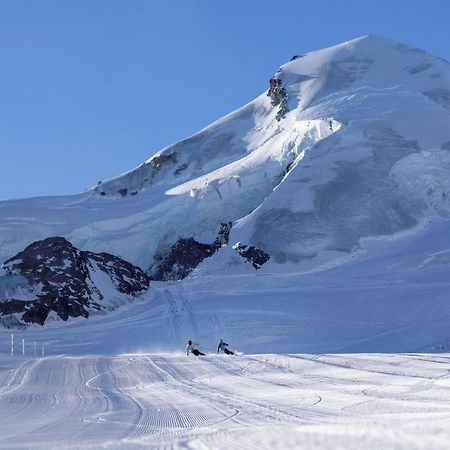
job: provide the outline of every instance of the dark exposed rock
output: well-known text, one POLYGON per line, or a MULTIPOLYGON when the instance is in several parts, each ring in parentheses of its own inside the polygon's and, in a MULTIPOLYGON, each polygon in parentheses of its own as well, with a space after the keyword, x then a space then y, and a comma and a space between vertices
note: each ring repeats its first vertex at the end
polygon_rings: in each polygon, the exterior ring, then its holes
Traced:
POLYGON ((228 222, 226 223, 221 223, 220 229, 218 233, 218 235, 213 245, 214 245, 216 250, 220 249, 220 247, 227 245, 229 241, 229 236, 232 226, 232 222, 228 222))
POLYGON ((293 167, 295 163, 295 156, 294 159, 288 163, 288 164, 285 169, 284 168, 278 177, 276 178, 277 184, 290 172, 293 167))
POLYGON ((265 252, 264 251, 253 246, 249 246, 241 244, 242 243, 237 243, 233 248, 238 252, 240 256, 244 257, 247 261, 251 263, 253 267, 257 270, 263 265, 270 259, 270 255, 265 252))
POLYGON ((159 170, 165 166, 170 165, 174 165, 178 160, 178 156, 176 152, 165 155, 167 154, 161 154, 154 157, 149 161, 149 164, 155 168, 157 170, 159 170))
POLYGON ((294 166, 295 160, 290 162, 289 163, 286 168, 285 173, 286 171, 286 174, 290 172, 293 166, 294 166))
POLYGON ((174 171, 174 175, 178 175, 183 172, 183 171, 187 169, 188 165, 189 164, 185 163, 180 166, 174 171))
POLYGON ((99 310, 103 308, 102 301, 104 297, 102 293, 102 286, 96 285, 95 274, 101 272, 108 276, 117 292, 133 296, 143 292, 149 287, 149 278, 141 269, 118 257, 105 253, 95 253, 87 251, 80 251, 64 238, 60 237, 51 237, 40 241, 36 241, 15 256, 7 260, 2 266, 6 273, 11 276, 19 275, 26 279, 32 292, 34 292, 36 299, 32 300, 0 299, 0 318, 16 314, 21 315, 22 322, 43 324, 52 310, 62 319, 66 320, 70 317, 89 317, 89 310, 99 310))
MULTIPOLYGON (((11 322, 15 318, 18 324, 31 323, 35 323, 43 325, 51 309, 49 306, 48 302, 26 301, 12 299, 0 304, 0 316, 5 322, 11 322), (17 321, 19 320, 12 315, 15 314, 22 314, 21 318, 23 322, 17 321)), ((78 316, 83 314, 79 313, 78 316)))
MULTIPOLYGON (((170 170, 178 162, 179 156, 177 152, 163 153, 153 156, 149 161, 143 163, 137 168, 121 177, 105 181, 101 181, 95 186, 94 191, 102 196, 115 197, 126 197, 130 195, 135 195, 143 189, 155 183, 165 169, 170 170)), ((184 170, 180 165, 180 171, 184 170)))
POLYGON ((229 235, 232 225, 231 221, 227 223, 222 223, 216 239, 212 244, 207 244, 199 242, 192 238, 179 238, 176 243, 171 246, 169 252, 165 255, 157 256, 156 261, 151 270, 152 274, 150 279, 157 280, 177 280, 185 278, 192 270, 206 258, 211 256, 219 250, 223 246, 228 244, 229 235))
POLYGON ((283 86, 282 88, 282 83, 281 79, 272 77, 269 83, 269 88, 267 92, 267 96, 270 97, 272 106, 279 106, 279 108, 276 117, 277 122, 284 119, 287 111, 287 93, 283 86))
POLYGON ((202 261, 206 258, 211 256, 214 252, 214 247, 210 244, 206 244, 198 242, 192 238, 180 238, 170 249, 169 253, 161 262, 151 278, 155 280, 160 280, 183 279, 202 261))
POLYGON ((91 266, 93 261, 100 270, 108 275, 112 281, 116 289, 120 292, 129 295, 134 295, 146 290, 149 285, 149 280, 147 275, 143 270, 127 261, 108 253, 97 253, 81 251, 81 253, 88 261, 91 266))

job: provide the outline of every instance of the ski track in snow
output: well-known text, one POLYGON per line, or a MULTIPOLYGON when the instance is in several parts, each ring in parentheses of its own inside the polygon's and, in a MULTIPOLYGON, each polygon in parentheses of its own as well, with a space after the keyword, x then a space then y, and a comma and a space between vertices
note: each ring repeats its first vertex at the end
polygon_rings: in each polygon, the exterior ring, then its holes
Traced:
POLYGON ((117 356, 53 357, 34 359, 0 357, 0 449, 153 448, 218 448, 248 449, 259 448, 385 448, 448 448, 450 413, 450 355, 424 354, 256 355, 230 357, 215 355, 199 358, 164 354, 138 354, 117 356))

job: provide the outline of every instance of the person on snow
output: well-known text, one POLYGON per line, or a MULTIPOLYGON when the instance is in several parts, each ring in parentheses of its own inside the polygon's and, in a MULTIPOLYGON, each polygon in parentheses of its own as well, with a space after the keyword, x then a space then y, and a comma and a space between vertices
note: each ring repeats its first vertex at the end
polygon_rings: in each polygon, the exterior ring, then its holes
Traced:
POLYGON ((187 345, 186 348, 187 357, 191 353, 196 356, 205 356, 205 354, 201 352, 196 348, 198 344, 199 343, 195 343, 190 340, 189 340, 187 345))
POLYGON ((234 355, 235 353, 227 348, 229 345, 222 340, 224 339, 220 339, 219 342, 217 350, 217 353, 221 353, 219 352, 222 351, 226 354, 229 355, 234 355))

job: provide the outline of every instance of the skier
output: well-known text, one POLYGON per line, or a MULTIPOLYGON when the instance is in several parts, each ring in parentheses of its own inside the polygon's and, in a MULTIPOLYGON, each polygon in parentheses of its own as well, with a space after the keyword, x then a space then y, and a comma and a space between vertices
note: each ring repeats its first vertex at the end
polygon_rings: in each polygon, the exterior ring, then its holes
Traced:
POLYGON ((229 345, 222 340, 224 339, 220 339, 219 342, 217 350, 217 353, 221 353, 219 352, 222 351, 226 354, 229 355, 234 355, 235 353, 227 348, 228 346, 229 345))
POLYGON ((198 344, 199 343, 195 343, 190 340, 189 340, 187 345, 186 348, 186 352, 188 357, 190 352, 191 353, 195 356, 205 356, 205 354, 201 352, 196 348, 198 344))

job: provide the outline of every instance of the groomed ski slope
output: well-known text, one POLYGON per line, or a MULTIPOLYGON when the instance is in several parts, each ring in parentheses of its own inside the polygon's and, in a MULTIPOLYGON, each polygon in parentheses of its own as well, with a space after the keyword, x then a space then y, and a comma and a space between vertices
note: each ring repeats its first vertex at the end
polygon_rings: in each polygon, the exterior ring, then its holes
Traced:
POLYGON ((172 354, 139 354, 117 356, 55 357, 32 359, 0 357, 0 448, 5 450, 24 449, 95 449, 108 448, 145 449, 152 448, 179 449, 341 449, 447 449, 450 438, 450 355, 413 354, 269 355, 251 355, 231 357, 212 355, 200 359, 172 354))

